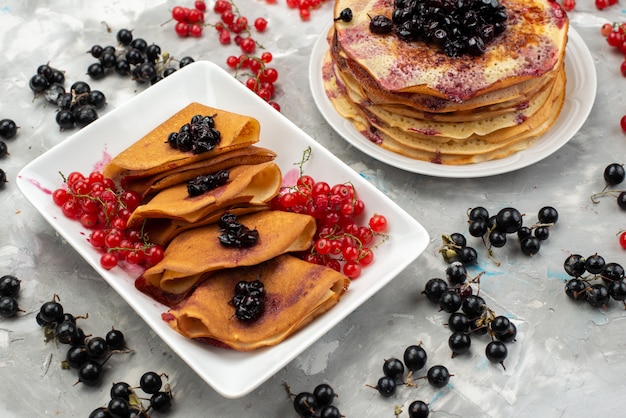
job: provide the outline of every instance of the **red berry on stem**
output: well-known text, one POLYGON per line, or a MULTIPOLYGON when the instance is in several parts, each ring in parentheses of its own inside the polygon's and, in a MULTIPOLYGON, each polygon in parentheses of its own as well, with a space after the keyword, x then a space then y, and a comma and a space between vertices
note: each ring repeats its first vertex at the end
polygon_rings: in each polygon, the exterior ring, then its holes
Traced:
POLYGON ((266 19, 262 17, 258 17, 260 18, 255 19, 254 24, 256 30, 260 32, 264 32, 265 31, 267 27, 267 23, 268 23, 266 19))
POLYGON ((379 233, 385 231, 387 226, 387 221, 384 215, 376 214, 370 218, 369 223, 370 228, 375 232, 379 233))
POLYGON ((189 33, 192 37, 196 37, 196 38, 201 36, 203 31, 203 27, 199 24, 191 24, 189 27, 189 33))
POLYGON ((241 40, 240 47, 243 52, 249 54, 254 52, 256 48, 256 43, 252 38, 248 37, 241 40))
POLYGON ((206 4, 204 1, 200 0, 196 0, 194 4, 194 7, 198 10, 202 11, 202 12, 206 11, 206 4))
POLYGON ((187 8, 180 6, 175 6, 172 10, 172 18, 178 22, 183 22, 187 21, 189 11, 187 8))
POLYGON ((112 253, 107 252, 103 254, 102 255, 100 259, 100 263, 103 268, 107 270, 109 270, 117 266, 118 262, 117 256, 112 253))
POLYGON ((626 132, 626 115, 623 115, 620 121, 620 125, 623 131, 626 132))
POLYGON ((176 34, 180 37, 187 37, 189 34, 189 24, 185 22, 178 22, 175 26, 175 30, 176 34))

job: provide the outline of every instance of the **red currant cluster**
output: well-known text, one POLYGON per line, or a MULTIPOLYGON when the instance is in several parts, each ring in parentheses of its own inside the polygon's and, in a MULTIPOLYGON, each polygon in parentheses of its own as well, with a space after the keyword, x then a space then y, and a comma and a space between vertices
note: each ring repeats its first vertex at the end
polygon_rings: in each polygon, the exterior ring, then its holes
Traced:
POLYGON ((374 214, 369 219, 367 225, 359 224, 359 219, 365 208, 364 202, 357 197, 354 186, 350 184, 337 184, 331 187, 327 182, 314 180, 312 176, 300 174, 295 186, 286 188, 272 200, 271 204, 274 209, 309 214, 317 220, 317 230, 314 242, 311 248, 302 254, 304 259, 313 263, 326 265, 344 274, 351 279, 356 279, 361 275, 363 267, 370 265, 374 259, 374 247, 370 246, 378 236, 385 237, 383 233, 387 230, 387 221, 384 215, 374 214))
POLYGON ((71 172, 65 180, 65 186, 55 190, 52 195, 53 201, 59 206, 66 217, 77 220, 86 228, 92 230, 89 236, 89 241, 93 247, 103 251, 100 261, 102 267, 108 270, 117 266, 119 261, 123 260, 130 264, 149 266, 156 264, 163 259, 163 247, 150 243, 141 231, 136 229, 127 229, 127 222, 132 212, 141 202, 141 196, 135 192, 129 191, 117 191, 113 181, 105 177, 102 173, 95 171, 86 176, 79 172, 71 172))
MULTIPOLYGON (((310 18, 312 10, 319 9, 326 0, 287 0, 286 3, 289 8, 298 9, 301 20, 308 21, 310 18)), ((265 0, 270 4, 275 3, 277 0, 265 0)))
MULTIPOLYGON (((226 0, 217 0, 214 5, 213 11, 220 16, 220 21, 214 24, 205 23, 205 13, 207 9, 205 1, 197 0, 194 4, 194 8, 189 8, 181 6, 176 6, 171 10, 172 18, 177 22, 175 26, 175 32, 181 37, 198 37, 202 36, 204 26, 214 26, 218 34, 220 43, 224 45, 230 44, 233 40, 241 49, 245 53, 253 53, 256 49, 257 43, 252 37, 248 19, 242 15, 232 1, 226 0)), ((257 17, 253 24, 257 32, 264 32, 267 27, 267 20, 262 17, 257 17)))
POLYGON ((273 101, 275 90, 275 84, 278 79, 278 71, 274 68, 266 66, 271 62, 273 58, 272 54, 267 51, 262 53, 260 57, 250 56, 244 54, 239 56, 232 55, 228 57, 226 62, 229 68, 235 69, 235 78, 240 80, 251 90, 277 110, 281 110, 280 106, 277 102, 273 101), (249 70, 249 72, 244 71, 249 70))

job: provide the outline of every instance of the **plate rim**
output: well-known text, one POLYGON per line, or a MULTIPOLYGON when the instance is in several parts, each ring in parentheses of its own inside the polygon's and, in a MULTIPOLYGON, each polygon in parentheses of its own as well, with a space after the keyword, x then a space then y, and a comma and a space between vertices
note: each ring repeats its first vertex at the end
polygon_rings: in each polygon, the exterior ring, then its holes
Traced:
POLYGON ((369 156, 387 165, 413 173, 443 178, 476 178, 493 176, 508 173, 525 168, 542 160, 556 152, 576 135, 590 115, 597 94, 597 75, 592 55, 583 39, 571 24, 568 28, 568 40, 565 59, 566 72, 570 66, 575 65, 567 74, 566 95, 564 105, 553 127, 543 135, 530 147, 505 158, 458 166, 437 164, 410 158, 382 148, 374 144, 356 130, 352 123, 338 114, 327 96, 323 85, 322 74, 323 59, 328 47, 326 36, 334 22, 330 21, 320 33, 313 47, 309 64, 309 87, 317 108, 331 128, 347 142, 369 156), (545 144, 542 139, 549 141, 556 137, 545 152, 537 152, 537 145, 545 144), (571 70, 583 70, 587 78, 584 83, 578 78, 572 79, 570 72, 575 75, 579 72, 571 70), (554 130, 555 125, 563 128, 566 134, 554 130))
MULTIPOLYGON (((265 382, 326 334, 386 284, 390 282, 425 250, 430 239, 426 230, 417 220, 381 191, 280 113, 269 107, 266 103, 220 67, 209 61, 198 61, 178 71, 162 81, 143 91, 104 115, 100 119, 67 138, 30 162, 20 170, 16 177, 16 183, 22 193, 47 221, 108 283, 173 351, 213 389, 225 398, 239 398, 249 393, 265 382), (393 267, 394 272, 388 280, 376 283, 354 297, 341 299, 342 309, 329 311, 338 313, 330 319, 324 315, 317 322, 316 328, 307 332, 298 332, 279 345, 247 353, 226 352, 186 338, 174 331, 163 321, 145 307, 152 305, 161 305, 139 291, 129 293, 127 280, 135 281, 125 270, 122 274, 102 269, 98 262, 97 251, 85 245, 86 237, 75 231, 87 231, 80 227, 78 222, 65 220, 59 209, 50 210, 55 207, 49 195, 36 182, 44 179, 44 174, 51 171, 50 159, 69 151, 75 143, 109 121, 115 122, 117 117, 158 95, 171 84, 191 79, 195 76, 210 79, 207 83, 223 82, 237 91, 237 95, 251 99, 251 106, 268 106, 260 110, 261 114, 267 114, 276 119, 277 128, 286 133, 299 134, 313 149, 313 156, 334 164, 341 164, 340 171, 349 173, 358 184, 365 185, 367 193, 381 198, 381 204, 400 216, 411 231, 401 234, 399 244, 413 244, 415 255, 393 267), (208 371, 204 365, 199 365, 198 361, 206 363, 205 358, 195 359, 208 351, 210 353, 217 352, 217 358, 235 359, 237 363, 230 373, 240 373, 259 358, 270 363, 254 377, 248 373, 238 384, 227 383, 208 371), (67 222, 73 226, 69 229, 62 226, 67 222), (38 170, 45 172, 38 176, 38 170), (297 348, 292 346, 298 342, 297 348)), ((204 97, 204 93, 192 93, 204 97)), ((210 360, 215 356, 209 354, 210 360)))

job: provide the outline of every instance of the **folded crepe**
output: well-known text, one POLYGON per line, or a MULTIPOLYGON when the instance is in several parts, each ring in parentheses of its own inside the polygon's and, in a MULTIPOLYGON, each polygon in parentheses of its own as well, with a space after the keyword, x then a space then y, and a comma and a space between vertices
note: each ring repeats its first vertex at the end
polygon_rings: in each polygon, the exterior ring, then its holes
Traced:
POLYGON ((238 217, 238 222, 252 230, 257 229, 259 237, 255 245, 243 248, 226 246, 220 243, 219 237, 222 233, 219 226, 215 224, 190 229, 177 235, 165 249, 163 260, 145 271, 142 279, 160 291, 172 294, 185 294, 195 285, 204 280, 212 273, 221 269, 255 265, 285 253, 303 251, 310 248, 316 229, 315 219, 309 215, 273 210, 267 210, 238 217))
POLYGON ((258 265, 220 271, 199 285, 188 298, 162 315, 163 319, 174 329, 186 337, 201 340, 217 346, 243 351, 250 351, 263 347, 276 345, 337 304, 343 294, 348 288, 350 282, 348 278, 331 268, 307 262, 290 255, 282 255, 258 265), (236 318, 234 307, 229 303, 234 296, 236 284, 240 281, 252 281, 259 280, 263 283, 265 291, 265 309, 259 318, 249 322, 243 322, 236 318))
POLYGON ((180 220, 166 219, 151 219, 145 225, 143 231, 150 238, 150 242, 166 247, 175 236, 187 230, 198 227, 217 223, 222 215, 226 213, 232 214, 238 217, 247 214, 270 209, 269 204, 252 204, 248 203, 241 205, 234 205, 219 209, 194 222, 188 222, 180 220))
POLYGON ((245 204, 255 205, 268 203, 279 192, 282 181, 281 169, 272 161, 270 162, 260 164, 236 166, 229 170, 229 178, 226 183, 198 196, 189 196, 186 182, 162 190, 146 203, 137 207, 133 212, 127 222, 128 228, 141 228, 146 219, 170 219, 179 220, 189 223, 194 223, 229 206, 245 204))
POLYGON ((243 148, 258 142, 260 131, 260 122, 254 118, 214 108, 193 102, 182 109, 116 156, 104 167, 103 174, 107 177, 123 185, 134 178, 151 176, 158 173, 213 157, 235 149, 243 148), (195 115, 214 116, 215 128, 221 133, 221 138, 216 147, 209 151, 196 154, 190 151, 186 152, 172 148, 168 143, 169 133, 176 132, 195 115))
POLYGON ((276 153, 268 149, 251 145, 243 148, 237 149, 220 154, 204 160, 174 168, 148 177, 125 178, 122 184, 125 190, 132 190, 146 197, 166 188, 192 179, 200 175, 204 175, 231 168, 238 165, 247 165, 258 164, 274 160, 276 156, 276 153))

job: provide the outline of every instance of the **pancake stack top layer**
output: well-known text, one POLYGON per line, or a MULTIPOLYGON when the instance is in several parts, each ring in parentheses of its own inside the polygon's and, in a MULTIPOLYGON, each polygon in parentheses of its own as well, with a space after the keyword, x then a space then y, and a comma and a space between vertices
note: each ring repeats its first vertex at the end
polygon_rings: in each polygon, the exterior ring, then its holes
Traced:
MULTIPOLYGON (((545 0, 504 0, 500 2, 507 14, 506 29, 487 43, 483 54, 450 56, 431 43, 401 40, 395 33, 377 34, 371 32, 370 23, 373 16, 381 15, 393 19, 394 0, 336 0, 335 16, 348 7, 354 15, 350 21, 336 20, 328 35, 330 48, 325 58, 323 77, 327 95, 339 113, 350 120, 370 139, 383 147, 416 159, 447 164, 464 164, 504 157, 529 146, 556 121, 564 99, 565 89, 564 59, 567 40, 568 18, 557 2, 545 0)), ((446 1, 455 8, 462 2, 446 1)), ((474 0, 481 3, 498 3, 494 1, 474 0)), ((447 14, 441 10, 442 19, 447 14)))

